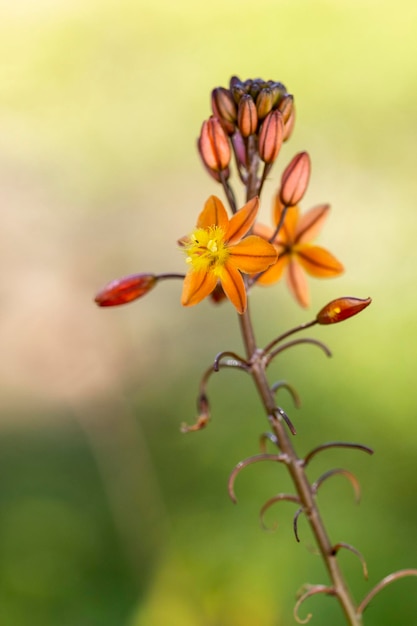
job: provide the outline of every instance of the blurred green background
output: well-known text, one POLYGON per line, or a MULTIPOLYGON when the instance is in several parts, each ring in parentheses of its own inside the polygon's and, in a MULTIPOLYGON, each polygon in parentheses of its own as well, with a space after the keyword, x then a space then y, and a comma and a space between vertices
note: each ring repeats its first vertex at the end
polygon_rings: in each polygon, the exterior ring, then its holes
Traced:
MULTIPOLYGON (((282 355, 271 370, 272 377, 296 384, 304 404, 296 413, 284 391, 280 401, 298 427, 296 442, 300 455, 324 441, 339 439, 363 442, 375 448, 374 458, 351 451, 328 451, 311 463, 311 479, 332 466, 345 466, 359 475, 364 499, 356 508, 348 481, 338 476, 324 486, 319 499, 333 541, 351 542, 367 557, 371 580, 364 582, 359 562, 347 551, 340 558, 355 597, 362 598, 378 580, 395 569, 417 566, 417 400, 415 392, 417 287, 417 5, 411 0, 390 3, 374 0, 280 1, 212 0, 208 3, 134 0, 0 0, 0 167, 1 239, 0 604, 0 626, 278 626, 291 624, 295 593, 303 584, 328 582, 305 521, 300 519, 301 544, 294 543, 291 505, 284 504, 269 512, 267 522, 280 521, 275 534, 260 530, 257 511, 267 497, 290 488, 281 467, 256 465, 237 478, 238 505, 233 507, 226 494, 227 475, 238 461, 258 451, 258 436, 267 426, 254 391, 239 372, 222 371, 209 386, 213 418, 208 430, 185 436, 178 431, 182 421, 193 422, 199 377, 219 350, 241 348, 235 314, 229 304, 215 309, 207 302, 189 311, 180 307, 178 282, 166 283, 142 301, 120 309, 98 310, 91 301, 95 292, 111 279, 138 271, 184 271, 175 240, 191 229, 207 195, 221 192, 205 173, 196 155, 195 142, 202 120, 208 116, 210 89, 227 84, 231 75, 281 80, 296 97, 296 128, 265 188, 262 210, 268 220, 271 199, 283 167, 297 150, 308 149, 314 162, 311 182, 303 208, 328 200, 334 208, 320 241, 342 260, 348 272, 335 281, 310 281, 313 313, 300 310, 282 285, 253 293, 252 309, 260 343, 309 318, 329 300, 340 295, 373 296, 372 308, 343 325, 316 330, 313 335, 327 341, 335 356, 330 360, 306 345, 282 355)), ((416 579, 406 579, 381 592, 366 613, 365 625, 417 624, 416 579)), ((303 608, 314 613, 312 624, 345 624, 334 600, 317 596, 303 608)))

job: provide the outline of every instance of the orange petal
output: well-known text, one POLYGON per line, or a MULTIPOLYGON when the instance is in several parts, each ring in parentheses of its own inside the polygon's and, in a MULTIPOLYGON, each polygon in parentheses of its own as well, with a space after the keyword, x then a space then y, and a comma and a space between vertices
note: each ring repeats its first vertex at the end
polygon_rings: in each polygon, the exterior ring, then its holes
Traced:
POLYGON ((235 307, 238 313, 242 314, 246 310, 247 302, 247 296, 244 281, 239 271, 230 263, 227 263, 223 268, 220 278, 223 289, 229 299, 235 307))
POLYGON ((246 237, 241 241, 228 249, 230 254, 229 261, 231 264, 242 272, 251 274, 260 272, 265 270, 277 260, 277 252, 274 246, 263 239, 254 235, 246 237))
POLYGON ((199 215, 197 223, 197 227, 206 229, 215 226, 220 226, 226 233, 229 223, 229 219, 225 208, 221 200, 213 195, 208 198, 205 204, 203 211, 199 215))
POLYGON ((211 293, 214 289, 217 283, 217 280, 213 273, 208 273, 204 271, 190 271, 186 276, 184 280, 181 300, 182 306, 191 306, 197 304, 211 293))
POLYGON ((344 267, 332 254, 322 247, 305 244, 294 248, 298 261, 309 275, 316 277, 321 277, 323 278, 336 276, 340 274, 344 271, 344 267))
POLYGON ((297 227, 295 236, 297 243, 303 243, 312 241, 319 233, 328 215, 330 208, 330 204, 323 204, 315 207, 306 212, 300 219, 297 227))
POLYGON ((231 217, 225 237, 225 240, 232 244, 240 241, 253 225, 259 208, 259 200, 257 196, 248 202, 238 211, 231 217))
POLYGON ((277 262, 268 269, 257 279, 257 283, 264 285, 269 285, 274 283, 281 279, 284 271, 290 260, 290 256, 287 254, 285 254, 279 257, 277 262))
POLYGON ((295 259, 292 258, 289 264, 287 278, 288 287, 295 298, 300 305, 305 308, 308 307, 310 302, 309 297, 309 289, 305 275, 301 267, 296 263, 295 259))

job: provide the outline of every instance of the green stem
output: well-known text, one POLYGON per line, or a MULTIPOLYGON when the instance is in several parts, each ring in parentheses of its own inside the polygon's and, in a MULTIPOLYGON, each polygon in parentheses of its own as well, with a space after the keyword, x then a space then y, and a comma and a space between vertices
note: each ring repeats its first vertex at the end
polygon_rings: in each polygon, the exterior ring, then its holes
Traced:
POLYGON ((330 577, 334 594, 338 600, 350 626, 362 626, 362 617, 358 615, 356 605, 346 583, 333 550, 332 544, 329 538, 314 498, 312 488, 304 470, 303 462, 297 455, 285 428, 283 424, 277 417, 275 399, 266 376, 265 366, 261 357, 261 352, 257 346, 249 310, 248 308, 243 315, 239 315, 240 327, 247 358, 251 365, 250 372, 257 388, 267 415, 277 440, 277 446, 288 459, 286 464, 298 495, 305 515, 315 537, 320 552, 330 577))

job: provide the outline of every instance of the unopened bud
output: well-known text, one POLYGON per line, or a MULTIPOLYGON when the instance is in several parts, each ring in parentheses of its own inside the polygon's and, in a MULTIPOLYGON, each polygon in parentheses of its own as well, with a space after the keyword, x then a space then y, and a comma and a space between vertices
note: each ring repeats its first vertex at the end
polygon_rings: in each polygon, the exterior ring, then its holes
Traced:
POLYGON ((304 195, 308 185, 310 175, 311 165, 310 158, 307 152, 301 152, 294 157, 283 173, 281 181, 280 198, 283 204, 287 206, 293 206, 297 204, 304 195))
POLYGON ((258 95, 256 101, 256 105, 258 117, 260 120, 264 119, 267 115, 272 109, 274 104, 274 95, 272 89, 268 87, 262 89, 258 95))
POLYGON ((225 170, 218 171, 210 169, 203 161, 203 163, 204 167, 206 171, 216 182, 220 183, 225 180, 227 180, 230 176, 230 170, 228 166, 225 170))
POLYGON ((371 298, 361 299, 353 297, 342 297, 332 301, 320 310, 316 317, 317 324, 326 325, 341 322, 359 313, 372 302, 371 298))
POLYGON ((212 91, 211 100, 212 98, 212 107, 214 115, 218 118, 223 127, 228 134, 233 134, 235 127, 235 123, 237 116, 237 108, 230 91, 222 87, 218 87, 212 91))
POLYGON ((284 128, 281 113, 277 110, 272 110, 266 117, 261 127, 259 135, 259 156, 264 162, 269 164, 274 162, 277 157, 283 141, 283 134, 284 128))
POLYGON ((295 122, 295 108, 293 108, 293 109, 290 116, 287 121, 284 125, 284 136, 283 141, 286 142, 290 137, 293 131, 294 126, 295 122))
POLYGON ((288 94, 286 87, 281 83, 279 82, 274 82, 270 81, 270 83, 271 89, 274 95, 274 107, 280 103, 284 97, 286 97, 288 94))
POLYGON ((255 133, 257 129, 258 117, 255 104, 251 96, 244 94, 239 102, 238 111, 238 125, 241 135, 245 138, 255 133))
POLYGON ((231 91, 236 85, 241 85, 242 81, 235 75, 234 75, 230 78, 229 85, 231 91))
POLYGON ((241 166, 246 167, 247 165, 247 156, 245 143, 242 136, 239 131, 236 131, 231 138, 236 158, 238 162, 241 166))
POLYGON ((231 92, 234 100, 237 105, 239 104, 240 100, 247 92, 245 87, 243 83, 239 80, 237 80, 233 85, 233 87, 231 84, 231 92))
POLYGON ((216 172, 220 170, 224 170, 228 167, 231 157, 231 150, 228 138, 224 130, 219 121, 216 117, 211 116, 208 120, 204 121, 202 127, 198 143, 198 148, 202 159, 207 168, 216 172))
POLYGON ((262 79, 258 78, 251 81, 250 87, 248 92, 254 101, 256 101, 259 94, 266 84, 265 83, 262 79))
POLYGON ((286 123, 288 120, 294 108, 294 99, 292 95, 288 94, 279 102, 278 108, 282 114, 284 123, 286 123))
POLYGON ((157 284, 158 277, 152 274, 146 274, 142 273, 128 276, 113 281, 108 284, 96 295, 95 300, 98 306, 103 307, 117 306, 128 303, 145 295, 157 284))

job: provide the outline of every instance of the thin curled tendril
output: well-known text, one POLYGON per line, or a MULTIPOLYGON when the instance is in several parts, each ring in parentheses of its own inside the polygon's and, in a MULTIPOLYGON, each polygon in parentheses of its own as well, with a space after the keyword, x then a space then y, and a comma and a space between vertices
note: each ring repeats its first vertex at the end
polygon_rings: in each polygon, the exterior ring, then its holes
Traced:
POLYGON ((266 530, 275 530, 277 526, 277 523, 274 524, 272 528, 268 528, 264 522, 264 516, 266 512, 271 506, 277 502, 284 501, 289 501, 297 504, 301 504, 299 497, 291 494, 281 493, 274 496, 268 500, 262 507, 260 511, 260 520, 262 527, 266 530))
POLYGON ((308 613, 304 619, 300 618, 299 613, 298 613, 301 606, 304 602, 306 600, 314 595, 321 594, 335 595, 335 591, 333 587, 329 587, 324 585, 315 585, 308 588, 300 597, 297 601, 294 607, 294 617, 297 622, 301 624, 305 624, 309 622, 312 616, 312 613, 308 613))
POLYGON ((284 381, 278 381, 271 386, 271 391, 275 393, 280 389, 284 388, 289 392, 292 398, 295 407, 298 408, 301 406, 301 401, 299 396, 297 392, 293 386, 284 381))
POLYGON ((318 340, 310 338, 300 338, 288 342, 282 345, 274 351, 270 352, 266 358, 266 366, 268 366, 273 359, 279 354, 285 350, 289 348, 297 345, 306 344, 310 344, 319 347, 328 357, 332 356, 331 352, 327 346, 322 342, 318 340))
POLYGON ((280 417, 284 420, 288 427, 292 435, 296 435, 296 430, 290 419, 285 411, 280 407, 276 407, 275 411, 275 415, 280 417))
POLYGON ((283 462, 287 462, 287 456, 284 454, 278 454, 280 455, 263 453, 261 454, 252 456, 244 460, 239 462, 232 471, 229 478, 228 483, 228 490, 229 496, 234 503, 237 503, 237 499, 234 490, 234 485, 237 475, 245 468, 257 462, 264 461, 283 462))
POLYGON ((301 513, 303 513, 303 509, 301 506, 296 512, 293 519, 293 527, 295 538, 298 543, 300 542, 300 539, 298 533, 298 519, 301 513))
POLYGON ((248 371, 250 366, 248 362, 244 359, 235 353, 231 351, 223 351, 216 355, 214 360, 213 367, 214 372, 218 372, 221 364, 221 360, 225 357, 231 357, 231 360, 227 361, 221 365, 231 367, 237 367, 248 371))
POLYGON ((341 548, 346 549, 350 551, 358 557, 362 565, 363 574, 366 581, 368 578, 368 571, 366 561, 361 552, 355 548, 351 545, 344 542, 340 542, 334 546, 332 550, 332 555, 336 555, 341 548))
POLYGON ((335 475, 340 474, 346 476, 351 483, 353 487, 355 494, 355 499, 357 503, 359 503, 361 494, 359 482, 354 474, 347 470, 342 468, 335 468, 324 473, 313 483, 312 487, 313 493, 317 493, 320 486, 329 478, 335 475))
POLYGON ((365 445, 356 443, 336 441, 332 441, 320 445, 316 447, 308 453, 305 457, 303 461, 303 465, 306 466, 310 462, 312 458, 320 452, 327 449, 335 447, 348 448, 357 449, 368 453, 372 455, 375 452, 371 448, 365 445))
POLYGON ((359 605, 357 609, 357 615, 361 616, 366 608, 369 604, 372 599, 384 588, 393 582, 400 579, 400 578, 412 576, 417 576, 417 569, 403 569, 405 570, 400 570, 387 576, 378 583, 366 596, 359 605))

